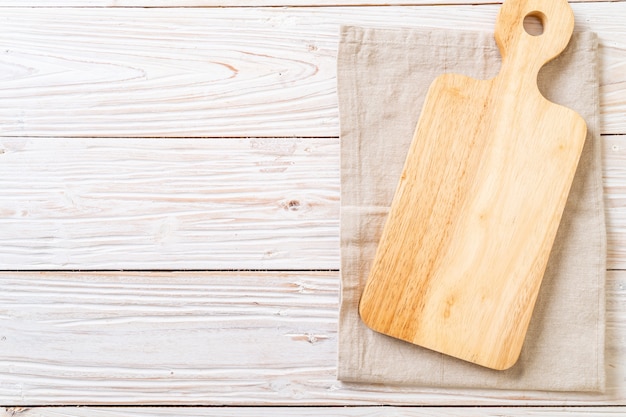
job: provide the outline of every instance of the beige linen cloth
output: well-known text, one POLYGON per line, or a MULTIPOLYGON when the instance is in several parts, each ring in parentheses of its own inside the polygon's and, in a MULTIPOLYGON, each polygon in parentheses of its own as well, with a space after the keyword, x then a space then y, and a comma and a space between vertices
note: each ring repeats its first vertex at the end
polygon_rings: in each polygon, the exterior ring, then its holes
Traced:
POLYGON ((548 99, 576 110, 588 123, 588 135, 518 364, 505 371, 491 370, 376 333, 365 326, 359 318, 357 306, 424 99, 431 81, 439 74, 451 71, 486 80, 499 71, 500 55, 491 33, 414 29, 379 29, 342 26, 338 57, 338 88, 341 128, 341 308, 340 312, 338 378, 345 381, 437 387, 456 387, 572 391, 602 391, 605 383, 604 353, 605 302, 604 297, 606 248, 600 158, 597 61, 597 36, 590 32, 575 33, 566 51, 543 68, 539 76, 540 89, 548 99))

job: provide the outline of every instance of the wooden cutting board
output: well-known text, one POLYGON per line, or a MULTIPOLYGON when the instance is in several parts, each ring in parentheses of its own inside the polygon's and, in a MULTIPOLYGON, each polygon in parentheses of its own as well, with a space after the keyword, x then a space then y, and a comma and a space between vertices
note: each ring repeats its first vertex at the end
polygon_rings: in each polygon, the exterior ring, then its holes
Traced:
POLYGON ((478 80, 455 74, 445 74, 437 78, 430 87, 359 306, 361 319, 374 330, 431 349, 494 369, 507 369, 517 361, 586 135, 586 124, 578 114, 543 97, 537 86, 537 73, 545 63, 559 54, 568 44, 574 25, 573 13, 565 0, 508 0, 501 6, 494 34, 504 61, 499 74, 491 80, 478 80), (544 32, 536 37, 527 33, 523 21, 528 16, 540 18, 544 32))

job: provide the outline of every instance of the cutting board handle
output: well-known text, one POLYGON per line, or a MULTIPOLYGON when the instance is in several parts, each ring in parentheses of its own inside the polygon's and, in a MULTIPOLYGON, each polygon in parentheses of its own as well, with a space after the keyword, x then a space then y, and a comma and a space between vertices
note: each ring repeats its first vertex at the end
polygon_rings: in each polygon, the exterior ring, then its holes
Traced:
POLYGON ((571 8, 566 0, 505 0, 496 19, 495 38, 503 59, 503 70, 513 70, 536 79, 539 69, 546 63, 561 53, 569 43, 574 27, 574 16, 571 8), (540 20, 543 27, 543 33, 536 36, 527 33, 524 27, 524 21, 527 16, 534 16, 540 20))

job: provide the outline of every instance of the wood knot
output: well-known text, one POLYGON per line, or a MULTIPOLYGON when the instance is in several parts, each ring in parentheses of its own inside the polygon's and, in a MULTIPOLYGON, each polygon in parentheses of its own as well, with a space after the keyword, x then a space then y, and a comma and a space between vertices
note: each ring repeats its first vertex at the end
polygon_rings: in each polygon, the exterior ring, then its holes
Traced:
POLYGON ((295 211, 299 210, 301 205, 299 201, 297 200, 290 200, 286 205, 286 209, 290 211, 295 211))

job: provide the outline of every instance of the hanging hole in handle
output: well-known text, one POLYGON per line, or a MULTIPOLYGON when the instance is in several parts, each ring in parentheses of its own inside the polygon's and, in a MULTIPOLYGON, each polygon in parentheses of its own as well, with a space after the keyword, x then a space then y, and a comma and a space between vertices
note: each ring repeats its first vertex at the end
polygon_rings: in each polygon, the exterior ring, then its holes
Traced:
POLYGON ((526 15, 523 21, 524 30, 531 36, 539 36, 543 34, 544 30, 545 22, 546 18, 544 14, 538 11, 534 11, 526 15))

